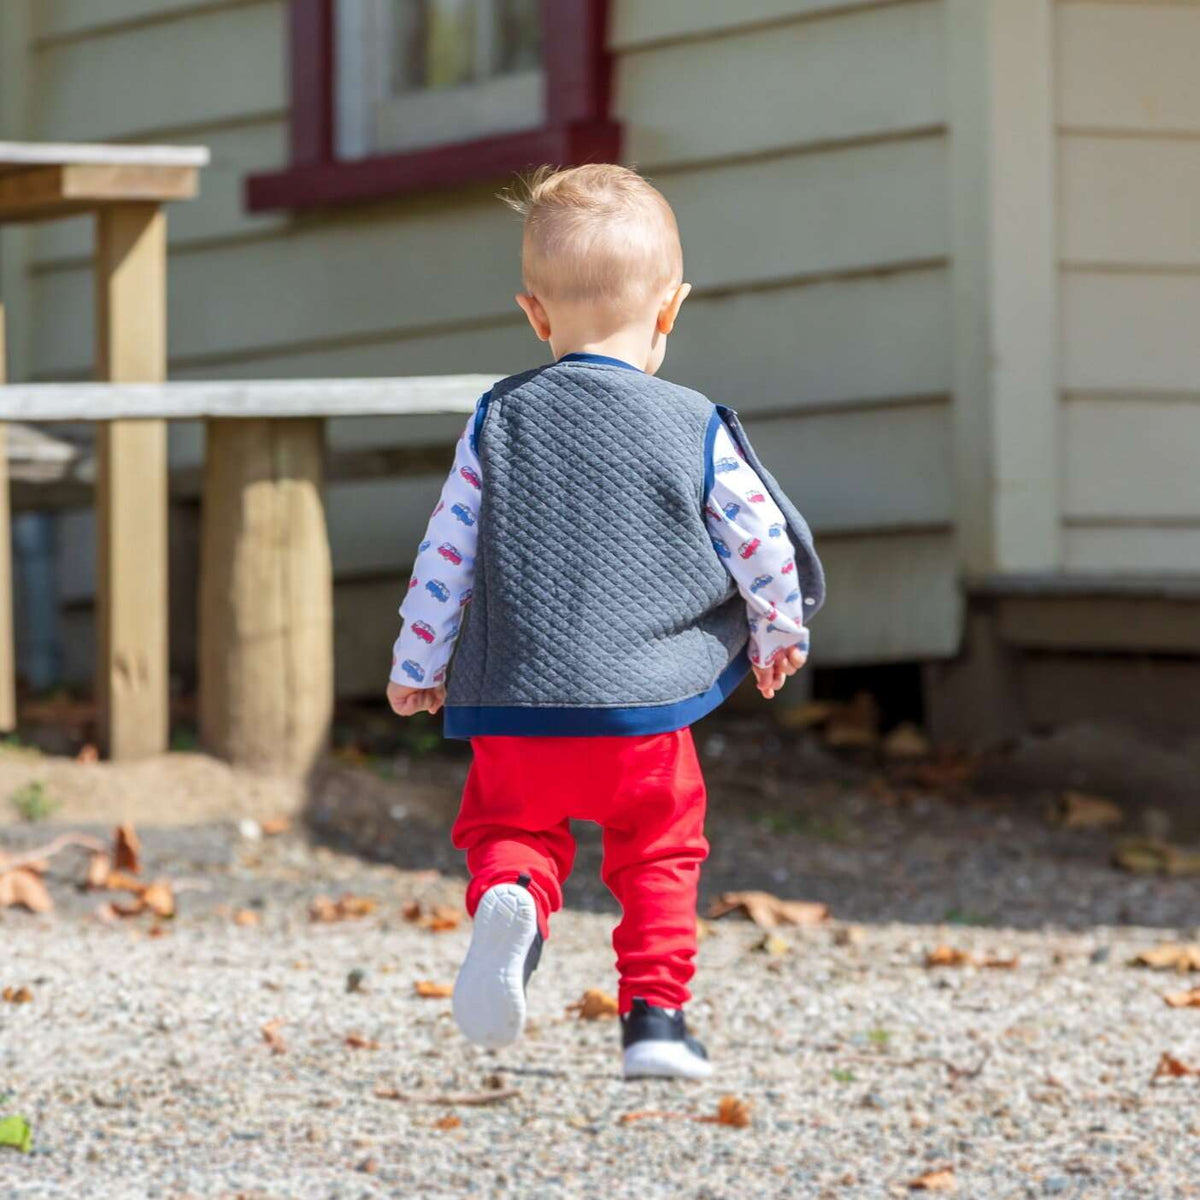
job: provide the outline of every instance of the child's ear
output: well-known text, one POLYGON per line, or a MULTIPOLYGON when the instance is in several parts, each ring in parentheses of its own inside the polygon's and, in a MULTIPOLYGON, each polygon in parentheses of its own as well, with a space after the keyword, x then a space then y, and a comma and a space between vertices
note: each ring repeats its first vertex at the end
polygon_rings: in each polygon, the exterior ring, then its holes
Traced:
POLYGON ((515 298, 518 304, 524 312, 536 336, 543 342, 548 342, 551 335, 551 328, 549 320, 544 308, 539 300, 531 294, 518 293, 515 298))
POLYGON ((657 330, 665 336, 672 332, 681 307, 692 289, 689 283, 681 283, 668 298, 660 310, 657 321, 657 330))

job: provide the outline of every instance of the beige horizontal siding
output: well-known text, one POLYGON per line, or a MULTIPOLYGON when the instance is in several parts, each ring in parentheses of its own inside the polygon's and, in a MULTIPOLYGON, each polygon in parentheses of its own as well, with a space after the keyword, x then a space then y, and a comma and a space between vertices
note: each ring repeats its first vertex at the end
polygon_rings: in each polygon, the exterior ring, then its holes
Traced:
POLYGON ((1065 404, 1065 445, 1066 449, 1064 511, 1067 518, 1165 520, 1200 518, 1200 390, 1189 400, 1128 399, 1073 397, 1065 404))
POLYGON ((1118 4, 1107 0, 1060 0, 1057 9, 1056 41, 1059 50, 1056 71, 1059 123, 1070 128, 1130 132, 1138 131, 1200 133, 1200 5, 1133 0, 1118 4))
POLYGON ((818 539, 818 547, 827 573, 828 597, 826 607, 813 619, 813 663, 824 666, 850 663, 949 657, 958 652, 962 618, 962 603, 954 539, 949 533, 930 532, 896 536, 818 539))
POLYGON ((783 23, 838 15, 854 9, 880 7, 899 0, 742 0, 734 5, 726 0, 619 0, 611 6, 609 44, 618 51, 628 52, 658 43, 717 36, 755 25, 783 23))
POLYGON ((1176 274, 1139 271, 1112 273, 1102 271, 1066 270, 1061 277, 1062 375, 1064 386, 1071 391, 1194 391, 1200 381, 1200 339, 1197 335, 1197 315, 1200 311, 1200 271, 1176 274))
POLYGON ((178 20, 195 15, 214 15, 231 8, 257 4, 272 4, 278 0, 36 0, 32 3, 33 31, 37 44, 43 45, 51 41, 94 36, 102 33, 125 32, 130 26, 178 20))
POLYGON ((854 13, 825 21, 749 31, 710 41, 668 46, 616 59, 616 114, 627 122, 626 157, 644 168, 655 169, 669 164, 755 154, 824 141, 878 136, 944 123, 945 109, 941 5, 933 0, 854 13))
POLYGON ((1067 527, 1064 532, 1066 569, 1085 572, 1147 574, 1195 574, 1200 572, 1200 523, 1186 527, 1067 527))
POLYGON ((32 106, 33 137, 43 141, 129 139, 144 131, 157 131, 243 119, 249 114, 279 113, 286 108, 284 0, 214 11, 200 11, 176 21, 157 23, 45 46, 34 54, 35 102, 32 106))
POLYGON ((1059 256, 1068 263, 1200 268, 1200 141, 1150 136, 1119 139, 1069 134, 1059 139, 1059 256))

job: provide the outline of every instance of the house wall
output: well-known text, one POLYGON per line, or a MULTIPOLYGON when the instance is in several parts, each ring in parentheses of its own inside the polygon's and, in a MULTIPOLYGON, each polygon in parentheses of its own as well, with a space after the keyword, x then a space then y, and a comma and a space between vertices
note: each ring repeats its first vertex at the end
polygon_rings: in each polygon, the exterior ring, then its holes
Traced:
MULTIPOLYGON (((665 373, 741 410, 762 454, 814 523, 830 577, 831 602, 815 633, 816 658, 824 664, 938 656, 954 652, 960 624, 954 522, 945 29, 942 0, 615 0, 609 38, 615 55, 615 107, 626 128, 626 158, 653 177, 678 210, 692 295, 671 345, 665 373)), ((39 0, 33 5, 32 100, 26 137, 41 140, 149 140, 207 144, 214 154, 199 201, 171 209, 170 370, 172 379, 357 376, 522 369, 540 355, 511 299, 518 281, 518 227, 488 187, 307 216, 248 215, 240 202, 244 175, 283 165, 287 147, 284 6, 282 0, 39 0)), ((394 629, 400 577, 439 482, 432 479, 337 484, 329 489, 329 517, 338 585, 339 687, 374 686, 394 629)), ((24 374, 35 379, 83 378, 90 368, 89 224, 77 221, 40 228, 30 242, 24 374)), ((80 513, 64 522, 62 564, 67 599, 84 602, 91 592, 90 516, 80 513)), ((335 444, 451 437, 452 423, 335 422, 329 434, 335 444)), ((198 430, 173 429, 173 460, 196 461, 202 449, 198 430)))
POLYGON ((1200 369, 1200 88, 1200 4, 1194 0, 1167 2, 1057 0, 1055 32, 1062 410, 1063 556, 1066 568, 1084 571, 1156 573, 1200 570, 1200 369))

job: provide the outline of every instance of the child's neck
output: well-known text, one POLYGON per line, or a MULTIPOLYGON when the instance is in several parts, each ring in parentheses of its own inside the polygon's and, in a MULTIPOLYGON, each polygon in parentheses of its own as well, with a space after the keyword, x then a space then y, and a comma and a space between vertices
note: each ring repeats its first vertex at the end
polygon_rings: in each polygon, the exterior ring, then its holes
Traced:
POLYGON ((651 347, 647 343, 645 330, 623 330, 605 337, 589 337, 585 336, 566 338, 560 343, 559 338, 551 337, 551 347, 556 361, 571 353, 582 353, 600 355, 621 360, 641 370, 646 370, 650 360, 651 347))

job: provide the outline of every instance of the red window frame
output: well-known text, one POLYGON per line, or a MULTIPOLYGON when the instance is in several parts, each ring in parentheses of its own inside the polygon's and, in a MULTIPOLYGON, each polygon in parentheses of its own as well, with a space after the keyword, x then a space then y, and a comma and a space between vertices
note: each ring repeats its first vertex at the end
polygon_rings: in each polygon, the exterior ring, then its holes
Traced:
POLYGON ((334 0, 290 0, 291 115, 290 164, 282 170, 252 175, 246 180, 246 203, 250 211, 297 210, 385 198, 409 192, 434 190, 501 178, 537 164, 573 165, 590 161, 618 161, 620 152, 620 125, 610 118, 611 59, 605 46, 608 0, 542 0, 541 13, 546 80, 546 121, 532 130, 347 161, 335 157, 334 0))

